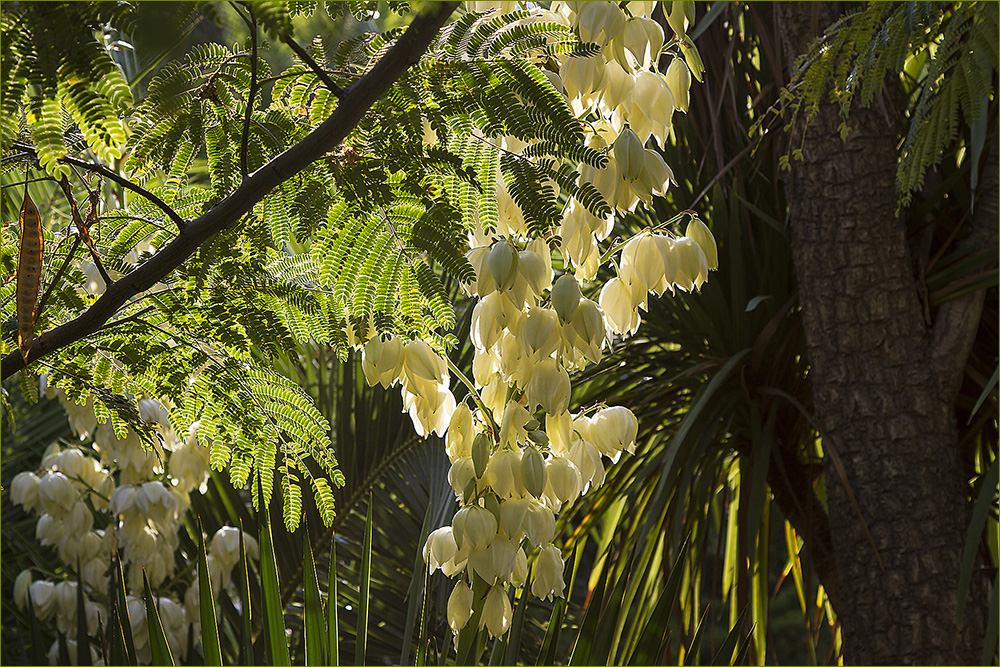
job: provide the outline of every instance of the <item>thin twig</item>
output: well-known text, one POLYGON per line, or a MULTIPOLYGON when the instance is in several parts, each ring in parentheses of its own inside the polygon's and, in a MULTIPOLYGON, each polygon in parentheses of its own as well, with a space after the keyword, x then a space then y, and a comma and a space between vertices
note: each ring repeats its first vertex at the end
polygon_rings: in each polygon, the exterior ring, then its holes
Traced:
POLYGON ((76 235, 73 245, 56 274, 54 278, 47 287, 42 297, 38 303, 36 310, 36 320, 40 317, 46 304, 48 298, 53 288, 60 280, 70 261, 74 255, 81 241, 81 237, 76 235))
MULTIPOLYGON (((157 206, 177 225, 179 232, 183 233, 186 226, 185 220, 160 198, 154 194, 100 164, 88 162, 68 156, 64 156, 58 160, 67 164, 74 165, 91 172, 99 174, 147 199, 157 206)), ((37 155, 33 147, 23 144, 15 143, 12 147, 37 155)))
POLYGON ((93 259, 96 267, 101 277, 105 282, 106 285, 110 285, 113 281, 104 267, 89 237, 89 229, 84 222, 77 206, 69 185, 68 178, 64 175, 59 183, 69 203, 77 237, 84 240, 93 259))
POLYGON ((247 154, 248 148, 250 122, 257 88, 257 68, 258 48, 256 19, 251 4, 247 3, 246 7, 249 14, 248 26, 251 38, 251 80, 249 92, 246 103, 240 155, 240 166, 242 179, 246 179, 248 172, 247 154))
POLYGON ((293 50, 303 63, 307 65, 334 95, 339 99, 341 99, 345 91, 337 84, 332 79, 320 65, 306 52, 306 50, 289 36, 283 38, 283 42, 293 50))

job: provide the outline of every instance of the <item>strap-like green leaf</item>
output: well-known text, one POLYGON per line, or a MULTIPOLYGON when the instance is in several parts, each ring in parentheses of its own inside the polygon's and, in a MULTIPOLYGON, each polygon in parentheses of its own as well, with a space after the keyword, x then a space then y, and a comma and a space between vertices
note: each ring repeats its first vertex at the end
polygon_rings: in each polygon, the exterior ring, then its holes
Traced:
POLYGON ((215 605, 213 593, 211 586, 211 580, 203 529, 199 517, 199 600, 203 654, 206 665, 222 665, 221 649, 218 628, 215 611, 215 605))
POLYGON ((175 665, 173 658, 164 632, 155 601, 155 597, 150 586, 144 568, 143 571, 143 580, 146 614, 146 618, 152 662, 155 665, 175 665))
POLYGON ((286 636, 277 570, 267 503, 262 500, 258 511, 261 576, 261 585, 263 593, 263 612, 266 629, 268 663, 272 665, 290 665, 290 659, 286 636))
POLYGON ((327 641, 324 615, 308 525, 307 522, 304 532, 304 570, 303 579, 305 599, 303 625, 305 638, 305 665, 322 665, 327 663, 324 657, 324 645, 327 641))
POLYGON ((361 580, 359 587, 359 599, 355 649, 355 665, 364 665, 367 642, 368 613, 370 606, 370 600, 372 545, 373 522, 372 517, 373 503, 371 495, 369 496, 362 555, 361 580))

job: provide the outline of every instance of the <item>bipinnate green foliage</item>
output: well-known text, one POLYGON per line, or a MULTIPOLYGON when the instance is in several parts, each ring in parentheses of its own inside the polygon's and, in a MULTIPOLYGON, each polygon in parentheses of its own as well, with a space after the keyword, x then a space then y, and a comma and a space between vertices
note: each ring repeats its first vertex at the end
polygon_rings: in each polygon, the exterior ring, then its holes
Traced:
MULTIPOLYGON (((283 181, 235 225, 212 237, 167 278, 122 306, 107 327, 49 356, 54 378, 82 400, 106 386, 112 394, 164 398, 177 433, 192 432, 211 452, 211 465, 267 503, 276 483, 281 489, 286 527, 295 530, 303 509, 302 485, 308 485, 326 523, 334 519, 332 484, 342 484, 326 420, 305 392, 273 370, 271 362, 305 341, 329 345, 344 359, 357 340, 385 334, 430 340, 443 350, 455 342, 454 288, 476 277, 466 257, 468 233, 476 224, 489 231, 496 228, 498 176, 523 212, 530 234, 550 239, 567 197, 575 197, 596 215, 607 215, 611 208, 569 164, 604 165, 605 155, 584 145, 584 129, 543 71, 558 53, 592 54, 597 45, 581 44, 571 29, 559 23, 531 22, 528 11, 505 14, 467 12, 442 31, 421 60, 378 100, 337 149, 283 181), (529 146, 522 155, 502 148, 501 137, 513 137, 529 146)), ((353 83, 385 54, 403 30, 357 36, 313 57, 345 92, 330 90, 305 59, 274 77, 260 56, 254 74, 252 45, 201 44, 159 69, 134 109, 122 74, 90 32, 96 27, 123 19, 126 10, 88 2, 58 10, 81 18, 63 25, 49 15, 58 9, 24 3, 3 17, 3 146, 6 155, 21 126, 29 129, 30 144, 51 174, 65 169, 67 112, 98 159, 105 160, 124 148, 123 176, 160 198, 184 220, 194 220, 231 195, 243 182, 243 163, 252 174, 305 137, 332 114, 353 83)), ((120 208, 104 210, 92 234, 113 280, 136 269, 182 234, 160 206, 130 191, 120 208)), ((102 285, 90 286, 82 269, 91 259, 84 244, 61 243, 47 231, 51 277, 64 262, 67 266, 35 328, 39 333, 86 312, 102 285)), ((259 49, 318 43, 293 31, 292 17, 313 12, 317 3, 257 2, 230 7, 212 2, 198 5, 204 16, 237 10, 263 33, 259 49)), ((329 3, 327 11, 371 18, 377 2, 329 3)), ((8 251, 6 228, 2 264, 13 273, 17 257, 8 251)), ((390 3, 390 11, 409 12, 407 3, 390 3)))
POLYGON ((817 113, 820 105, 830 98, 838 104, 845 120, 840 129, 846 137, 848 114, 853 103, 870 106, 889 75, 902 74, 901 83, 910 120, 899 154, 897 182, 901 205, 909 204, 913 192, 922 187, 927 170, 940 163, 948 146, 955 144, 962 122, 969 126, 984 121, 985 102, 995 93, 998 52, 998 4, 990 2, 907 2, 898 4, 873 2, 863 9, 847 14, 827 29, 796 62, 791 82, 781 96, 794 118, 804 110, 807 121, 817 113))
POLYGON ((73 124, 89 148, 103 160, 120 157, 126 140, 125 127, 120 114, 132 103, 132 94, 123 75, 94 34, 110 22, 125 28, 133 7, 127 3, 22 3, 5 4, 1 18, 0 73, 3 83, 3 95, 0 104, 0 145, 5 153, 22 131, 28 131, 42 167, 52 175, 70 174, 68 167, 56 161, 68 152, 79 150, 67 143, 65 132, 73 124))

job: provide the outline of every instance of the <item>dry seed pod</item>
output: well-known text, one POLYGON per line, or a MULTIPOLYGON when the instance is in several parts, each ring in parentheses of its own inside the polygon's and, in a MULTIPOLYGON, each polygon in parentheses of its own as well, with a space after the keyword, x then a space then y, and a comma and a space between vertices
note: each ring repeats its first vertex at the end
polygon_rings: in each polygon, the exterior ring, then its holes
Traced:
POLYGON ((18 261, 16 294, 18 333, 18 347, 26 362, 34 336, 34 327, 42 266, 43 240, 40 216, 37 208, 31 199, 26 188, 24 198, 20 213, 21 236, 18 261))

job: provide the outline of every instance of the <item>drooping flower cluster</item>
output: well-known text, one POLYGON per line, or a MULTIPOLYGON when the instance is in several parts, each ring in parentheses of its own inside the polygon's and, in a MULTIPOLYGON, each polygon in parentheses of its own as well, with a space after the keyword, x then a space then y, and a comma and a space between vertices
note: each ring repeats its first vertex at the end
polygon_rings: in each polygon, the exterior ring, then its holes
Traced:
MULTIPOLYGON (((82 406, 68 399, 62 390, 43 384, 43 389, 50 398, 58 397, 81 444, 64 448, 54 445, 45 452, 40 470, 20 472, 11 482, 11 501, 38 515, 36 535, 42 545, 52 547, 67 570, 78 573, 84 589, 84 604, 88 633, 95 637, 99 627, 109 621, 108 609, 92 599, 106 593, 113 554, 120 549, 126 580, 128 611, 138 659, 147 663, 151 660, 142 575, 144 571, 154 590, 177 572, 178 534, 190 505, 190 493, 206 491, 208 479, 208 450, 196 441, 197 422, 183 440, 173 432, 165 409, 157 400, 139 399, 139 415, 148 423, 156 423, 162 439, 154 450, 146 449, 131 428, 120 440, 109 421, 98 423, 91 398, 82 406), (93 510, 110 516, 96 529, 93 510)), ((23 570, 14 581, 14 600, 24 608, 30 596, 35 616, 42 621, 53 620, 70 645, 75 648, 77 628, 77 581, 34 580, 31 570, 23 570)), ((200 623, 197 572, 182 601, 163 595, 157 603, 161 622, 174 655, 183 657, 187 652, 189 626, 200 623)), ((238 529, 223 526, 211 539, 208 557, 214 596, 229 584, 233 567, 238 560, 238 529)), ((252 537, 244 536, 249 556, 257 558, 258 546, 252 537)), ((49 652, 54 657, 58 652, 58 641, 49 652)))
MULTIPOLYGON (((363 345, 363 364, 369 385, 402 383, 403 402, 419 434, 444 434, 451 467, 448 478, 460 505, 451 524, 429 534, 422 555, 430 568, 458 578, 448 603, 448 621, 456 633, 480 610, 480 626, 496 637, 506 632, 513 616, 509 588, 529 586, 532 594, 544 599, 565 594, 561 550, 554 542, 556 513, 605 480, 605 459, 616 462, 623 452, 635 452, 638 419, 624 406, 570 412, 572 388, 570 373, 600 360, 610 336, 635 334, 651 293, 698 290, 718 264, 715 242, 705 223, 693 217, 683 236, 650 229, 621 244, 616 277, 605 283, 596 302, 585 296, 601 265, 615 253, 599 248, 614 230, 614 216, 600 217, 569 195, 558 234, 561 273, 553 268, 553 251, 543 239, 529 238, 525 217, 498 173, 496 177, 497 224, 470 230, 468 258, 476 278, 462 287, 475 301, 469 334, 475 350, 470 387, 470 402, 457 404, 450 389, 447 360, 425 342, 374 336, 363 345)), ((650 142, 663 146, 669 135, 673 110, 687 111, 691 73, 684 58, 674 56, 663 75, 657 69, 664 44, 664 30, 650 18, 654 2, 556 2, 549 11, 529 5, 530 20, 556 21, 576 29, 581 39, 601 45, 600 56, 563 56, 557 73, 546 68, 545 75, 589 128, 588 146, 606 154, 607 166, 579 168, 617 212, 629 212, 668 190, 673 174, 650 142)), ((684 39, 688 4, 676 2, 666 9, 679 45, 684 39)), ((509 154, 524 156, 528 145, 515 137, 483 138, 509 154)), ((471 3, 475 11, 516 9, 520 3, 471 3)))

